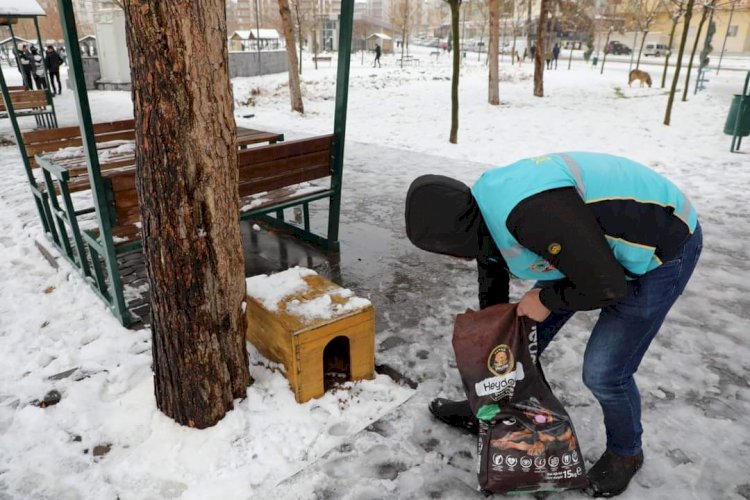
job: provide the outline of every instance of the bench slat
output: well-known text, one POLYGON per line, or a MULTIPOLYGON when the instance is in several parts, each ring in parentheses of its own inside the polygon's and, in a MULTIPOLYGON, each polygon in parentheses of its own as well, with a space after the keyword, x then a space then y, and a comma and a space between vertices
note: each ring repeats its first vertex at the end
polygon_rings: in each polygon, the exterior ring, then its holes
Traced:
POLYGON ((333 139, 333 135, 327 135, 308 139, 289 141, 240 151, 238 158, 238 162, 241 168, 246 165, 252 164, 256 164, 309 153, 331 150, 333 139))

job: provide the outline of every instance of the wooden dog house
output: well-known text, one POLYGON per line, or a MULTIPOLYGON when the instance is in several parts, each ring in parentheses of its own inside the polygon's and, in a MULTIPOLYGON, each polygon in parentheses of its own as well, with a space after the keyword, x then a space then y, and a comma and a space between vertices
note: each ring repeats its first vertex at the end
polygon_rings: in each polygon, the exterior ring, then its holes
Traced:
MULTIPOLYGON (((375 322, 374 309, 369 301, 356 297, 349 291, 310 271, 300 278, 305 281, 300 290, 285 296, 273 304, 254 295, 250 284, 254 278, 248 279, 247 314, 247 338, 267 359, 284 365, 287 378, 298 402, 302 403, 321 396, 338 381, 370 379, 374 377, 374 344, 375 322)), ((299 268, 283 271, 289 273, 299 272, 299 268)))

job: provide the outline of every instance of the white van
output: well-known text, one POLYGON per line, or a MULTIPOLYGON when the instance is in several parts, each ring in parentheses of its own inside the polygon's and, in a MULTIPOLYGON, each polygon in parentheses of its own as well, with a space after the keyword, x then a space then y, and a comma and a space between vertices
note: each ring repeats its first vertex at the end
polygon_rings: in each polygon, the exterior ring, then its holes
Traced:
POLYGON ((644 48, 643 53, 644 56, 654 56, 658 57, 664 55, 668 52, 668 48, 665 44, 647 43, 644 48))

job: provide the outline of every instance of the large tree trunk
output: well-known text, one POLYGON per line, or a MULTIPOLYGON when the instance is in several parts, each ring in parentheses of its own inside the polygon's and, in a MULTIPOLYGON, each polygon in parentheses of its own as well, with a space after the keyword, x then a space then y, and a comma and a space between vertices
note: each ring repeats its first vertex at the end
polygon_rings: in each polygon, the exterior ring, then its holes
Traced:
POLYGON ((489 0, 489 43, 488 52, 489 74, 488 102, 492 105, 500 105, 499 92, 499 65, 498 61, 499 45, 499 0, 489 0))
POLYGON ((453 63, 451 93, 451 127, 450 131, 449 142, 453 144, 457 144, 457 134, 459 122, 459 97, 458 93, 459 85, 460 63, 460 51, 459 24, 461 0, 449 0, 449 4, 451 9, 451 23, 453 50, 453 63))
POLYGON ((540 97, 544 97, 543 80, 543 76, 545 57, 545 40, 546 22, 548 14, 548 0, 541 0, 540 14, 537 37, 535 54, 534 83, 534 96, 540 97))
POLYGON ((680 46, 675 67, 673 79, 669 95, 665 114, 664 125, 670 125, 671 119, 671 113, 677 86, 679 79, 679 74, 681 69, 681 65, 688 34, 690 22, 692 15, 693 6, 695 0, 688 0, 684 17, 684 26, 681 38, 680 46))
POLYGON ((213 425, 233 408, 233 399, 245 397, 250 380, 245 342, 245 317, 241 306, 245 297, 244 267, 240 236, 236 131, 229 77, 225 5, 223 0, 196 0, 189 2, 167 2, 152 0, 131 0, 125 4, 135 118, 137 187, 142 219, 142 232, 151 297, 155 395, 158 408, 182 425, 201 428, 213 425))
POLYGON ((682 99, 683 103, 687 100, 687 96, 689 88, 690 79, 691 71, 694 59, 695 53, 696 53, 703 27, 705 23, 708 13, 708 8, 704 4, 702 15, 698 27, 691 54, 689 60, 688 66, 686 72, 686 76, 682 99))
POLYGON ((297 70, 298 64, 295 39, 291 19, 291 13, 288 0, 278 0, 279 8, 286 45, 286 50, 288 65, 289 84, 291 105, 292 110, 300 113, 304 113, 304 107, 301 94, 299 74, 297 70))

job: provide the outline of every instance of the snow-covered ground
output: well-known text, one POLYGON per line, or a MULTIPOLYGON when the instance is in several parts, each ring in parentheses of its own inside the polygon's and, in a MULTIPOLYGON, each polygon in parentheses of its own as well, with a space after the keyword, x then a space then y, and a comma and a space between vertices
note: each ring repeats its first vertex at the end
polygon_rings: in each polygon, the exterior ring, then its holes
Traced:
MULTIPOLYGON (((646 465, 623 498, 709 499, 750 498, 750 298, 749 204, 750 162, 747 153, 729 154, 729 137, 721 133, 732 94, 740 92, 745 72, 725 70, 711 77, 707 90, 675 104, 670 128, 662 125, 666 100, 659 67, 648 65, 654 88, 627 87, 627 60, 608 60, 603 74, 578 60, 545 73, 545 98, 532 97, 532 66, 502 66, 501 106, 487 105, 487 71, 475 53, 468 53, 461 74, 459 144, 449 144, 450 68, 448 55, 431 56, 427 48, 415 48, 421 65, 398 68, 394 56, 385 55, 382 68, 371 68, 372 53, 352 57, 342 222, 342 270, 348 287, 370 299, 379 311, 376 358, 420 383, 413 392, 381 377, 297 406, 281 375, 255 354, 250 368, 257 382, 248 389, 248 398, 214 428, 201 431, 181 428, 159 413, 153 400, 149 332, 124 330, 83 282, 65 263, 53 270, 33 245, 42 235, 15 146, 0 146, 0 451, 0 499, 300 498, 304 499, 477 498, 472 437, 434 422, 424 406, 433 396, 460 397, 461 388, 450 345, 453 315, 477 304, 472 264, 423 253, 403 242, 403 197, 412 178, 429 172, 453 175, 471 184, 487 167, 553 151, 594 150, 629 156, 667 175, 687 192, 700 213, 706 245, 696 274, 645 358, 637 377, 643 394, 646 465), (44 409, 30 404, 53 388, 62 394, 61 403, 44 409), (357 260, 376 253, 368 275, 357 285, 357 260), (75 372, 56 381, 48 377, 74 368, 75 372)), ((335 64, 322 63, 316 71, 308 58, 303 69, 304 117, 289 111, 285 74, 233 80, 238 115, 254 113, 254 118, 238 119, 240 125, 284 132, 288 139, 332 131, 335 64)), ((577 314, 542 358, 548 377, 574 420, 589 465, 604 449, 600 409, 579 378, 583 349, 596 315, 577 314)), ((95 122, 132 116, 129 92, 90 92, 95 122)), ((75 106, 69 90, 55 100, 61 125, 76 123, 75 106)), ((529 284, 517 282, 511 290, 517 298, 529 284)), ((0 134, 10 133, 9 121, 0 121, 0 134)), ((4 67, 6 78, 17 79, 16 69, 4 67)), ((552 497, 581 498, 581 493, 571 492, 552 497)))

